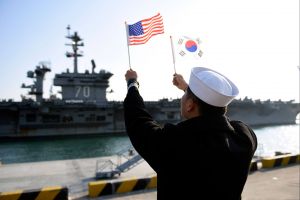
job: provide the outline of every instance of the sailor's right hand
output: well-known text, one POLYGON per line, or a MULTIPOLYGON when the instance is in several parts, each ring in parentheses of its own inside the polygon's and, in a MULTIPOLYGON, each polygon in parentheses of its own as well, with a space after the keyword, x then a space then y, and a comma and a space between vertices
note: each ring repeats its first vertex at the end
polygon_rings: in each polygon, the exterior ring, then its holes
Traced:
POLYGON ((175 73, 173 76, 173 85, 174 85, 179 89, 183 90, 184 91, 187 89, 188 85, 184 79, 182 75, 178 74, 175 73))
POLYGON ((127 71, 125 75, 125 78, 128 83, 128 80, 135 79, 133 80, 137 80, 137 76, 138 78, 136 71, 135 71, 131 69, 127 70, 127 71))

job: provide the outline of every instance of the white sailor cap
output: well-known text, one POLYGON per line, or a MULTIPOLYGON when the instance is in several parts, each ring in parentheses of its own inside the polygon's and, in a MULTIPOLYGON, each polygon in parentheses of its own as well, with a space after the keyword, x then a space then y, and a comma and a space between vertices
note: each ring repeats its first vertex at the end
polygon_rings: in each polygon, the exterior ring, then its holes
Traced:
POLYGON ((211 105, 218 107, 225 107, 238 95, 239 91, 236 85, 225 76, 213 70, 206 68, 200 67, 192 68, 189 81, 189 87, 194 94, 203 101, 211 105))

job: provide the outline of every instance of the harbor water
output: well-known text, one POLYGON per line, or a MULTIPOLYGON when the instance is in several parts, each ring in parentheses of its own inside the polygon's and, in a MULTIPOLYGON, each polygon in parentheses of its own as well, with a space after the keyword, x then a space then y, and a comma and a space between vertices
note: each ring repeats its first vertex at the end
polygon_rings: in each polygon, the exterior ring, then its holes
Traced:
MULTIPOLYGON (((64 138, 47 140, 43 139, 38 140, 36 139, 32 140, 14 141, 6 141, 4 142, 0 141, 0 161, 4 164, 17 163, 32 162, 56 160, 60 160, 111 156, 116 154, 123 149, 129 146, 130 144, 129 138, 125 135, 117 135, 113 136, 85 136, 73 138, 64 138)), ((300 150, 299 143, 299 124, 292 125, 285 125, 261 127, 253 128, 258 138, 258 148, 255 154, 258 156, 271 156, 278 152, 298 154, 300 150)))

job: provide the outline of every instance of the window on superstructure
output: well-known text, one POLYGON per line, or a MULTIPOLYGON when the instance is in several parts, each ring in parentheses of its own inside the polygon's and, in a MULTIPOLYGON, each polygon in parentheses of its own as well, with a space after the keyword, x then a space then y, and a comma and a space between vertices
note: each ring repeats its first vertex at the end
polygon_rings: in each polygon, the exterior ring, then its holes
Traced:
POLYGON ((96 120, 96 118, 95 114, 90 114, 89 116, 85 118, 87 122, 91 122, 96 120))
POLYGON ((106 117, 104 116, 97 116, 97 121, 105 121, 106 119, 106 117))
POLYGON ((56 123, 60 122, 60 116, 58 115, 51 115, 45 114, 47 115, 42 115, 42 121, 45 123, 56 123))
POLYGON ((36 122, 37 116, 36 118, 36 114, 26 114, 26 122, 36 122))
POLYGON ((62 117, 62 121, 65 123, 68 123, 73 121, 73 117, 68 115, 66 115, 62 117))

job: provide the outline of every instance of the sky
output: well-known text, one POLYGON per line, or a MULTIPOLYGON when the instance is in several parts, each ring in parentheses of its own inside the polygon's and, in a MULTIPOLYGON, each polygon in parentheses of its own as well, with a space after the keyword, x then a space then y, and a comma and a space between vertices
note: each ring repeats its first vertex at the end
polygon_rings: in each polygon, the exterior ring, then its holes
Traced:
POLYGON ((84 53, 84 57, 79 58, 79 72, 92 71, 91 59, 95 60, 97 66, 95 70, 104 69, 114 74, 110 80, 110 87, 114 92, 106 95, 109 100, 122 101, 126 94, 126 84, 124 76, 129 67, 125 23, 132 24, 143 19, 153 16, 159 12, 163 18, 165 34, 153 36, 147 43, 142 45, 130 46, 131 69, 137 71, 141 94, 145 100, 156 100, 164 98, 173 99, 181 97, 183 93, 171 84, 174 71, 170 39, 170 35, 179 37, 183 35, 195 38, 200 38, 203 55, 200 59, 181 59, 176 57, 175 61, 176 72, 183 75, 187 82, 192 67, 200 66, 213 69, 225 75, 238 86, 240 93, 237 98, 267 99, 299 102, 299 85, 300 81, 299 56, 299 0, 193 0, 151 0, 113 0, 109 1, 93 0, 25 0, 0 0, 0 88, 1 94, 0 99, 8 99, 21 100, 20 95, 26 95, 27 91, 19 86, 23 83, 32 85, 32 81, 26 77, 27 71, 32 70, 41 62, 46 62, 50 64, 51 72, 46 74, 44 85, 44 97, 48 99, 51 87, 54 94, 58 92, 60 88, 52 85, 54 76, 67 70, 73 71, 73 60, 65 57, 66 51, 70 51, 70 47, 64 45, 69 42, 65 37, 67 33, 66 26, 71 25, 71 34, 76 30, 83 39, 84 45, 81 49, 84 53))

